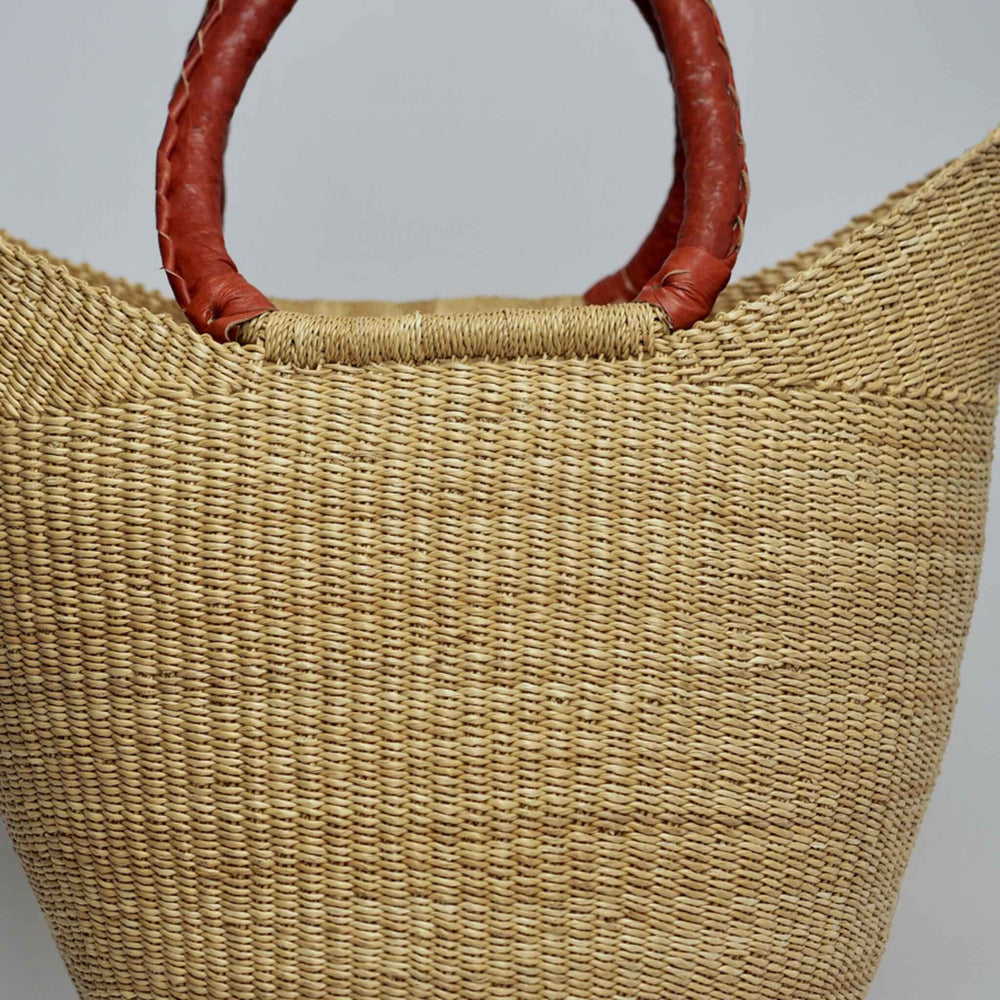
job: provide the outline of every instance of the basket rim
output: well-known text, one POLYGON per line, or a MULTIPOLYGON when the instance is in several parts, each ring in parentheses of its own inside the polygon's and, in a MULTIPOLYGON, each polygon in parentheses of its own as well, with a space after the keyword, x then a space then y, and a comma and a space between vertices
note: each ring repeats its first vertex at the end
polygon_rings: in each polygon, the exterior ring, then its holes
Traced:
MULTIPOLYGON (((510 318, 557 317, 573 335, 581 324, 591 328, 594 316, 628 324, 640 333, 633 341, 637 346, 615 356, 587 353, 546 354, 516 353, 501 356, 490 352, 444 355, 405 360, 396 358, 370 359, 357 363, 324 356, 305 363, 268 347, 265 336, 221 343, 208 338, 177 316, 176 306, 166 295, 142 285, 54 255, 0 229, 0 248, 14 255, 50 280, 54 270, 60 280, 101 301, 119 316, 137 322, 184 345, 188 352, 228 364, 277 367, 286 375, 332 367, 361 368, 383 364, 413 369, 450 362, 508 364, 576 358, 604 360, 650 359, 672 354, 675 339, 731 326, 752 315, 772 312, 777 303, 843 260, 897 221, 914 212, 989 150, 1000 147, 1000 128, 998 124, 982 141, 918 180, 894 192, 868 212, 853 218, 845 227, 797 254, 738 279, 730 287, 730 292, 761 282, 776 271, 797 267, 794 273, 761 294, 741 299, 686 330, 669 330, 655 309, 644 303, 594 305, 574 304, 575 296, 553 296, 537 300, 519 299, 517 307, 446 314, 447 320, 456 327, 510 318), (134 304, 115 292, 116 288, 156 305, 157 309, 134 304)), ((356 336, 369 336, 373 330, 390 332, 402 321, 421 321, 420 302, 384 303, 395 311, 389 316, 321 316, 298 310, 323 300, 279 300, 287 307, 272 315, 294 316, 305 326, 327 319, 354 329, 356 336), (414 312, 394 313, 411 305, 414 312)), ((363 300, 343 300, 343 307, 371 305, 363 300)))

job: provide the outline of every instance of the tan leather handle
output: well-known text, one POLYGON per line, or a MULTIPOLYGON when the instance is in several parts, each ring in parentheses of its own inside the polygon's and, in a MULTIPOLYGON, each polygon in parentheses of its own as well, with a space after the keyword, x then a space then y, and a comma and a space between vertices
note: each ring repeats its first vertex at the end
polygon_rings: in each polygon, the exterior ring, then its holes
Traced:
MULTIPOLYGON (((675 89, 679 138, 674 189, 650 236, 627 267, 589 292, 586 300, 596 304, 634 297, 662 308, 672 328, 687 326, 710 313, 715 298, 728 281, 739 249, 748 194, 739 111, 729 58, 710 0, 635 0, 655 29, 668 60, 675 89)), ((163 262, 179 304, 197 328, 221 340, 229 339, 235 326, 276 307, 241 275, 226 251, 222 229, 224 201, 223 159, 231 117, 251 71, 296 0, 210 0, 188 52, 171 104, 157 162, 157 225, 163 262)))

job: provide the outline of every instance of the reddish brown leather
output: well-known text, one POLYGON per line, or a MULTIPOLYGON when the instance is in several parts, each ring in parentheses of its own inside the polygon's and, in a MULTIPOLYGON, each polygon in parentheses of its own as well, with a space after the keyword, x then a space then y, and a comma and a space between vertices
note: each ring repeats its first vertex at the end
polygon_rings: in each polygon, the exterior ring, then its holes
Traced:
MULTIPOLYGON (((595 283, 583 296, 585 303, 596 305, 632 301, 643 287, 655 276, 669 254, 673 251, 684 213, 684 177, 685 161, 683 143, 678 124, 676 131, 673 182, 666 201, 652 229, 641 246, 625 267, 595 283)), ((666 54, 652 0, 634 0, 640 13, 649 26, 660 50, 666 54)))
POLYGON ((729 56, 715 12, 708 0, 652 0, 671 68, 677 104, 678 124, 684 148, 685 207, 674 250, 638 296, 638 300, 662 307, 673 329, 688 326, 709 314, 718 294, 728 282, 741 245, 749 194, 740 116, 729 56))
POLYGON ((178 302, 196 327, 222 341, 231 327, 276 307, 241 276, 226 250, 222 230, 224 199, 223 162, 230 121, 249 74, 295 0, 210 0, 201 24, 193 38, 170 107, 157 161, 157 221, 162 259, 178 302))
MULTIPOLYGON (((626 268, 588 292, 588 301, 616 301, 632 297, 642 284, 639 299, 663 307, 672 326, 687 325, 707 314, 717 293, 727 282, 738 251, 746 207, 747 187, 738 109, 728 56, 710 0, 635 0, 644 16, 656 28, 670 65, 676 90, 679 140, 675 152, 675 185, 649 237, 626 268)), ((230 119, 252 69, 296 0, 211 0, 189 50, 171 105, 157 160, 157 218, 162 258, 178 301, 197 328, 225 340, 234 326, 276 307, 241 276, 226 250, 222 232, 224 192, 223 161, 230 119)))
POLYGON ((675 249, 668 258, 667 270, 658 275, 656 281, 647 286, 638 300, 659 306, 667 313, 672 330, 687 328, 707 316, 711 311, 717 297, 730 281, 732 265, 699 247, 682 246, 675 249))
POLYGON ((649 235, 625 267, 594 284, 582 297, 587 304, 600 305, 632 301, 659 270, 670 253, 674 250, 684 215, 685 189, 684 180, 685 162, 682 138, 678 129, 675 142, 674 179, 667 199, 649 235))

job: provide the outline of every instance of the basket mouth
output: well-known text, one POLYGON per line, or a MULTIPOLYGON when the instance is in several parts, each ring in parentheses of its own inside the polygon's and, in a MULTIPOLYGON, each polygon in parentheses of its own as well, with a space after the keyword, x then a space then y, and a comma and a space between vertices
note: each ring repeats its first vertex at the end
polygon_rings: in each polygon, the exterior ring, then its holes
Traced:
MULTIPOLYGON (((581 295, 559 295, 542 297, 477 296, 396 301, 271 298, 279 309, 243 324, 232 342, 211 345, 227 353, 234 346, 261 350, 266 360, 298 368, 313 369, 324 364, 365 365, 381 361, 419 364, 448 358, 502 360, 551 357, 639 358, 656 352, 670 332, 659 310, 641 303, 586 305, 581 295)), ((798 254, 732 282, 719 296, 712 314, 698 326, 711 322, 727 322, 743 307, 767 299, 790 282, 795 282, 913 199, 918 199, 936 178, 964 158, 959 158, 896 192, 871 211, 855 217, 842 229, 798 254)), ((0 229, 0 243, 7 243, 51 266, 59 267, 93 291, 111 296, 120 308, 134 307, 174 327, 178 336, 202 339, 172 297, 138 283, 51 254, 0 229)))
POLYGON ((385 363, 417 365, 446 361, 507 361, 552 358, 619 360, 677 355, 679 344, 702 346, 722 331, 774 311, 785 299, 832 271, 845 256, 858 255, 862 247, 933 199, 940 188, 977 172, 977 158, 1000 148, 1000 127, 977 146, 924 178, 892 195, 870 213, 856 217, 840 231, 793 257, 736 281, 722 292, 712 315, 689 330, 669 331, 660 309, 641 303, 600 306, 584 304, 579 296, 558 296, 539 299, 484 297, 393 302, 276 299, 278 310, 243 325, 235 342, 221 344, 199 335, 168 296, 83 265, 76 265, 36 249, 0 231, 0 243, 33 257, 39 280, 54 280, 53 267, 64 269, 57 280, 77 282, 80 294, 101 297, 104 309, 151 328, 142 341, 162 354, 200 356, 224 365, 249 361, 277 365, 286 370, 385 363))

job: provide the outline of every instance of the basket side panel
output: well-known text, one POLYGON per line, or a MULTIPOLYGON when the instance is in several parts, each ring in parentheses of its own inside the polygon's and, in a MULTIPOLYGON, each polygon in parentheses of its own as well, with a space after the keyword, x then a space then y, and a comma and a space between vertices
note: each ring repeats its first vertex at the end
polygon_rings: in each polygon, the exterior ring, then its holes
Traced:
POLYGON ((897 888, 946 743, 959 663, 976 590, 992 444, 992 408, 961 400, 900 399, 829 390, 676 383, 655 364, 556 362, 488 369, 462 364, 263 378, 258 390, 2 424, 0 580, 0 800, 13 838, 85 1000, 395 998, 861 1000, 887 934, 897 888))

